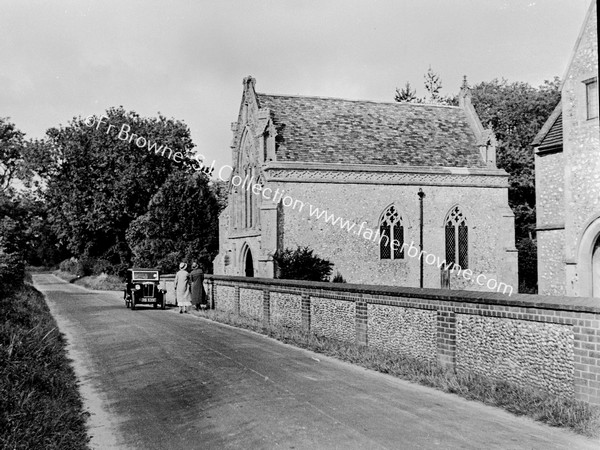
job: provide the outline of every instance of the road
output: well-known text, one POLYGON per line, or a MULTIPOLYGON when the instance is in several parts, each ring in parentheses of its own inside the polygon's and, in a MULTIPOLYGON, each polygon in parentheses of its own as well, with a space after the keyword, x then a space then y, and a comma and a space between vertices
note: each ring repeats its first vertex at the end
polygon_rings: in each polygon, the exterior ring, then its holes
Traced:
POLYGON ((68 337, 69 349, 87 406, 92 414, 90 425, 93 448, 146 449, 415 449, 419 448, 507 449, 599 449, 598 443, 565 431, 511 415, 501 410, 413 384, 280 343, 261 335, 208 321, 191 314, 178 314, 176 310, 126 309, 120 293, 93 291, 65 282, 50 274, 35 274, 34 285, 44 293, 61 331, 68 337))

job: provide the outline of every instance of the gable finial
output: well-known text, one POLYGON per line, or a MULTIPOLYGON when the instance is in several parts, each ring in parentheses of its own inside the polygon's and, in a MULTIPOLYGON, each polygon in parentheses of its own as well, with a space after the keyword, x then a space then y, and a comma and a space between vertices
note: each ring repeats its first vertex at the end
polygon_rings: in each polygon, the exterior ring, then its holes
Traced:
POLYGON ((254 78, 250 75, 243 79, 243 86, 245 87, 249 87, 251 84, 253 88, 254 87, 256 82, 255 78, 254 78))
POLYGON ((458 94, 459 106, 464 108, 467 102, 470 103, 471 91, 467 81, 467 77, 465 74, 463 77, 463 81, 458 94))

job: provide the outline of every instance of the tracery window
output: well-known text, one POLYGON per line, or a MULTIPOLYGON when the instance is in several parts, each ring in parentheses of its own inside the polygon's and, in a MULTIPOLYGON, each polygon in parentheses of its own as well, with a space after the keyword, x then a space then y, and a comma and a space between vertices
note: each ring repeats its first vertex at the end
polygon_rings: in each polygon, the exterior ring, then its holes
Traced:
POLYGON ((404 250, 403 246, 404 242, 404 230, 402 218, 393 204, 383 214, 380 221, 380 259, 404 259, 404 250))
POLYGON ((468 227, 466 219, 458 206, 455 206, 447 215, 445 228, 446 260, 446 264, 454 263, 464 269, 468 269, 468 227))
MULTIPOLYGON (((252 214, 253 200, 251 192, 246 185, 243 190, 245 198, 244 205, 245 203, 245 207, 244 228, 252 228, 252 214)), ((248 168, 246 168, 244 180, 247 180, 246 183, 251 183, 252 171, 248 168)))
POLYGON ((260 226, 260 207, 261 203, 260 196, 254 193, 254 185, 263 183, 260 180, 260 171, 257 166, 257 159, 261 158, 259 150, 255 150, 255 145, 260 145, 260 138, 255 143, 246 131, 244 131, 238 153, 235 174, 241 181, 234 191, 234 198, 233 205, 235 222, 234 227, 239 230, 257 230, 260 226))

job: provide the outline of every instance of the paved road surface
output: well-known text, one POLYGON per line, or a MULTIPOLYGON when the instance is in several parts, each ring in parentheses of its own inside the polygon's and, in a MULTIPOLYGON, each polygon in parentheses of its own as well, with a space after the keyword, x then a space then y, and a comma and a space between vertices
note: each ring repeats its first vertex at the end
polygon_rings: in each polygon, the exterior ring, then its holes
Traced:
POLYGON ((87 405, 93 414, 91 422, 92 444, 95 448, 181 449, 326 449, 501 448, 572 449, 599 448, 599 443, 482 405, 288 346, 257 334, 217 324, 191 315, 180 315, 174 310, 126 309, 119 293, 92 291, 64 282, 52 275, 34 274, 34 283, 47 297, 51 310, 70 343, 70 356, 74 359, 87 405))

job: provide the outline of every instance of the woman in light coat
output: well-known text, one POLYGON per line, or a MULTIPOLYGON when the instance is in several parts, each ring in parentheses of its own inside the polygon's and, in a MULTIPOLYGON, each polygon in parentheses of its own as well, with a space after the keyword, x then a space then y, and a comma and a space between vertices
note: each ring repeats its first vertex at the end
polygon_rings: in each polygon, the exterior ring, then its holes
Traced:
POLYGON ((188 313, 188 307, 192 306, 191 300, 191 296, 189 274, 186 270, 187 264, 183 262, 179 265, 179 270, 176 275, 174 285, 177 305, 179 306, 179 313, 188 313))

